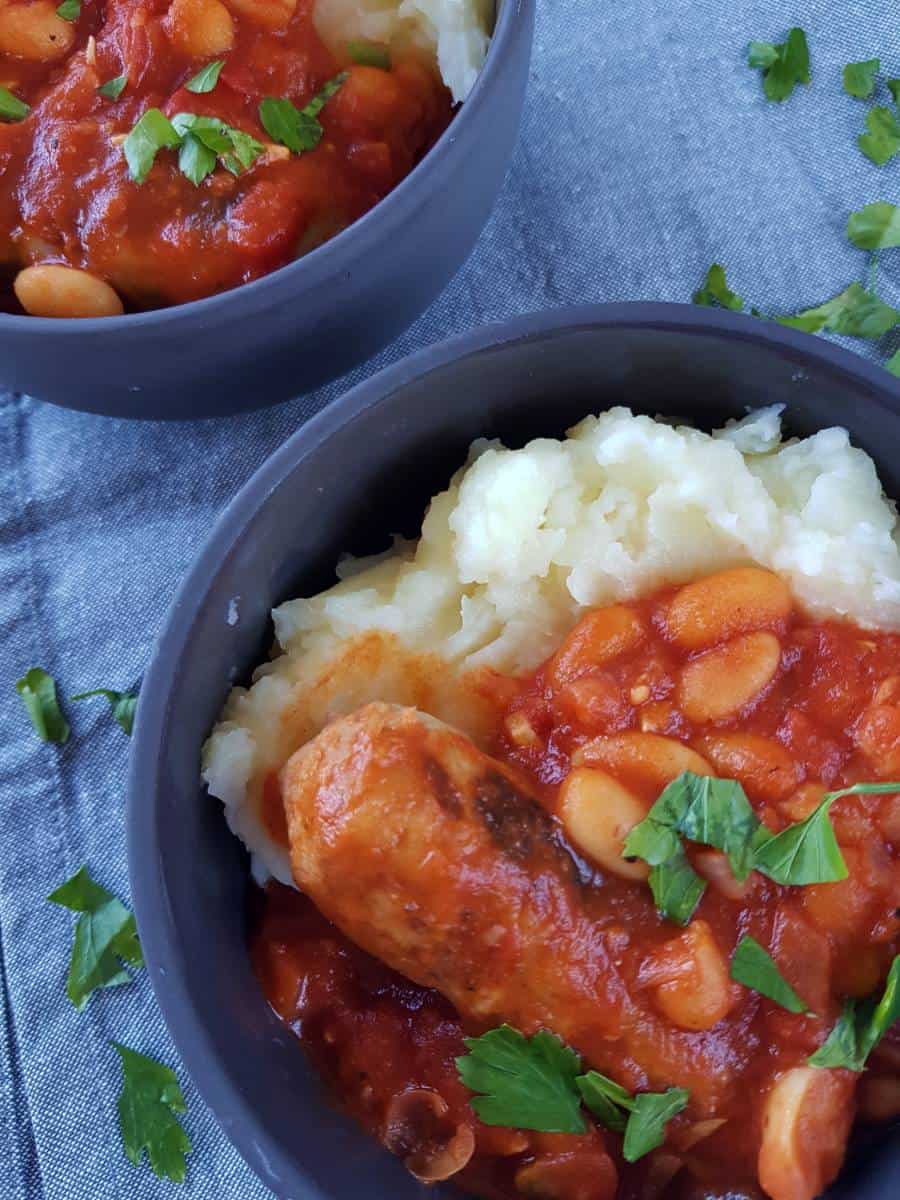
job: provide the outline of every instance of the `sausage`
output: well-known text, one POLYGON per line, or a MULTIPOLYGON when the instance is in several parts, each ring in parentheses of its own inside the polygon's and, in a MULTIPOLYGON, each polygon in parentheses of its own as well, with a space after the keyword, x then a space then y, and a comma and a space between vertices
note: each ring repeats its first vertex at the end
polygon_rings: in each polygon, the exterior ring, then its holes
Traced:
MULTIPOLYGON (((515 771, 481 753, 467 738, 417 711, 375 702, 332 724, 288 760, 281 777, 294 880, 322 911, 352 941, 413 981, 438 990, 452 1003, 469 1027, 481 1029, 508 1022, 528 1034, 547 1027, 577 1048, 592 1067, 613 1069, 631 1087, 683 1085, 691 1090, 696 1112, 708 1116, 735 1085, 744 1054, 740 1032, 726 1027, 701 1034, 671 1028, 644 997, 641 1005, 630 995, 620 970, 622 928, 595 901, 605 878, 585 865, 565 838, 560 824, 515 771)), ((647 920, 657 922, 647 891, 647 920)))

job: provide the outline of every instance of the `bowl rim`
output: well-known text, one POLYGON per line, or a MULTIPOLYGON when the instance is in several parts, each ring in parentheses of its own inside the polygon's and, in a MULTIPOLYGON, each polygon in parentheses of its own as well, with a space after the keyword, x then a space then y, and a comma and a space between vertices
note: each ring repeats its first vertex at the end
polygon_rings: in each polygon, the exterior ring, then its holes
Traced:
POLYGON ((376 244, 389 241, 393 230, 403 226, 420 206, 422 191, 438 188, 441 170, 457 142, 469 136, 504 84, 506 60, 511 44, 528 35, 536 0, 494 0, 496 16, 485 59, 468 97, 459 105, 446 129, 409 173, 383 199, 339 233, 305 255, 255 279, 210 296, 160 308, 108 317, 70 318, 40 317, 17 313, 0 313, 0 331, 11 334, 89 336, 97 334, 133 333, 145 329, 155 330, 171 321, 206 326, 223 311, 238 303, 248 306, 244 318, 277 305, 280 293, 293 293, 294 289, 319 290, 336 278, 348 277, 376 244))
MULTIPOLYGON (((280 484, 335 433, 415 379, 476 353, 583 329, 615 327, 718 335, 721 339, 754 342, 792 353, 801 369, 803 360, 817 360, 858 385, 872 389, 900 417, 900 384, 886 370, 831 342, 742 314, 673 303, 627 302, 571 306, 527 315, 472 330, 431 345, 368 377, 305 423, 254 471, 219 515, 196 560, 183 579, 160 628, 140 691, 128 777, 126 821, 128 868, 132 900, 153 991, 184 1068, 232 1144, 255 1172, 265 1179, 273 1164, 289 1178, 304 1174, 302 1162, 282 1149, 258 1118, 257 1112, 232 1082, 207 1033, 202 1010, 193 1003, 186 981, 172 968, 159 969, 167 953, 173 916, 159 876, 162 859, 155 824, 158 771, 165 760, 163 732, 181 657, 220 565, 227 560, 234 542, 280 484)), ((305 1181, 307 1197, 325 1197, 312 1180, 305 1181)))

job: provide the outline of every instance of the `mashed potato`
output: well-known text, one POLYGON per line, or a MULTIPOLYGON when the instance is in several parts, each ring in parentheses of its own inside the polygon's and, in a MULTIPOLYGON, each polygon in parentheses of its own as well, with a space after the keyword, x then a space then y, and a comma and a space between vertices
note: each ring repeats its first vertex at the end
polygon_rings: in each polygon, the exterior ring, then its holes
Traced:
POLYGON ((456 103, 464 100, 470 91, 485 59, 493 22, 494 0, 315 0, 314 21, 324 42, 340 53, 348 40, 362 39, 396 47, 417 46, 436 56, 441 75, 456 103))
POLYGON ((586 610, 737 564, 754 563, 773 569, 789 582, 797 599, 816 617, 847 617, 864 626, 900 629, 900 553, 895 506, 885 497, 870 457, 851 446, 845 429, 827 429, 805 440, 781 442, 780 408, 763 409, 711 435, 616 409, 584 420, 561 441, 540 438, 513 452, 496 443, 475 443, 468 463, 431 503, 418 543, 397 542, 384 556, 343 563, 340 583, 320 595, 283 604, 273 612, 279 655, 258 670, 250 690, 235 688, 204 751, 204 775, 211 792, 223 800, 230 825, 252 851, 255 876, 291 882, 286 850, 264 819, 265 780, 330 719, 373 699, 413 705, 463 729, 478 743, 491 737, 489 697, 506 675, 524 672, 546 659, 586 610))

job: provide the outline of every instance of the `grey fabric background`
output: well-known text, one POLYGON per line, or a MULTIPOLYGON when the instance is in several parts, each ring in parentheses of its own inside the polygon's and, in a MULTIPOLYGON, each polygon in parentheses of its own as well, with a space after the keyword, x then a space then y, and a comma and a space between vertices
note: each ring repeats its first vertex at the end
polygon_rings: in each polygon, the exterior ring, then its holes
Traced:
MULTIPOLYGON (((63 993, 73 920, 44 897, 84 861, 101 881, 127 900, 123 808, 128 742, 100 701, 69 706, 74 736, 62 750, 35 740, 12 685, 28 665, 40 664, 57 676, 66 695, 98 685, 124 689, 138 682, 170 599, 224 503, 273 449, 314 412, 353 382, 414 349, 470 326, 533 309, 586 300, 688 299, 712 260, 727 263, 731 285, 761 307, 784 311, 822 302, 863 274, 866 257, 845 242, 847 212, 877 198, 900 201, 900 161, 879 170, 861 156, 853 140, 863 127, 866 105, 842 95, 842 64, 880 54, 889 73, 900 76, 900 20, 895 0, 729 0, 541 0, 528 101, 519 144, 498 206, 471 259, 436 303, 403 338, 353 376, 282 407, 218 423, 133 424, 67 412, 23 397, 0 397, 0 712, 0 838, 0 1196, 5 1200, 155 1200, 176 1190, 125 1161, 116 1128, 118 1063, 107 1042, 114 1038, 175 1065, 175 1055, 145 978, 95 997, 86 1012, 76 1015, 63 993), (815 81, 782 106, 764 102, 758 74, 744 65, 748 39, 780 39, 793 22, 809 32, 815 81)), ((253 1200, 268 1195, 228 1145, 183 1073, 194 1149, 183 1194, 199 1200, 253 1200)), ((900 303, 900 250, 884 254, 879 283, 885 300, 900 303)), ((885 356, 895 346, 861 349, 885 356)))

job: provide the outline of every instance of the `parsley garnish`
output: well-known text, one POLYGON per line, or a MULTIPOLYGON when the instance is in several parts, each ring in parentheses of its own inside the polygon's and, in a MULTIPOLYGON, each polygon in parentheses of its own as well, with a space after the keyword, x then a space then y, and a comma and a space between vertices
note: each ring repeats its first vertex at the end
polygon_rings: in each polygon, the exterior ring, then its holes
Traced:
POLYGON ((820 306, 802 311, 792 316, 776 318, 782 325, 812 333, 826 330, 839 334, 874 339, 880 337, 900 322, 900 312, 883 302, 873 293, 864 288, 858 283, 853 283, 845 290, 820 306))
POLYGON ((864 1000, 848 1000, 840 1017, 823 1045, 807 1060, 812 1066, 845 1068, 858 1073, 864 1069, 868 1056, 891 1026, 900 1018, 900 954, 893 960, 882 996, 877 1002, 872 998, 864 1000))
POLYGON ((472 1092, 481 1093, 469 1102, 479 1119, 486 1124, 546 1132, 585 1133, 585 1124, 581 1108, 582 1100, 603 1125, 624 1135, 623 1154, 627 1161, 634 1162, 664 1142, 666 1123, 687 1105, 690 1093, 675 1087, 664 1093, 645 1093, 634 1096, 612 1080, 593 1070, 581 1075, 581 1057, 549 1031, 541 1031, 529 1039, 506 1024, 477 1038, 464 1039, 469 1055, 455 1059, 460 1079, 472 1092))
POLYGON ((703 286, 693 294, 692 301, 695 305, 706 306, 713 306, 717 305, 732 311, 741 311, 745 304, 742 298, 727 287, 725 269, 721 264, 715 263, 709 267, 703 286))
POLYGON ((900 125, 895 114, 886 106, 875 106, 868 112, 866 120, 866 132, 860 135, 857 140, 859 147, 866 156, 877 165, 884 165, 900 152, 900 125))
POLYGON ((108 700, 114 718, 127 735, 131 735, 138 698, 136 694, 100 688, 85 692, 71 697, 72 701, 77 701, 98 696, 103 696, 108 700))
POLYGON ((222 69, 226 60, 216 60, 205 66, 183 85, 187 90, 196 94, 204 94, 213 91, 217 84, 222 69))
POLYGON ((885 81, 887 87, 891 94, 894 103, 900 106, 900 79, 892 78, 885 81))
POLYGON ((16 684, 16 689, 24 703, 35 731, 42 741, 63 744, 69 738, 70 728, 60 709, 57 697, 56 686, 54 678, 41 668, 33 666, 16 684))
POLYGON ((64 0, 56 10, 56 14, 62 19, 71 22, 77 21, 80 16, 81 10, 81 5, 80 0, 64 0))
POLYGON ((389 70, 391 66, 391 58, 389 48, 382 44, 361 40, 351 40, 346 43, 346 50, 352 61, 360 65, 375 67, 384 70, 389 70))
POLYGON ((128 135, 122 147, 132 179, 139 185, 145 181, 160 149, 180 147, 181 139, 171 123, 159 109, 151 108, 144 113, 128 135))
POLYGON ((685 772, 667 785, 644 819, 629 832, 623 851, 625 858, 641 858, 652 867, 649 880, 658 911, 680 925, 688 924, 707 886, 692 868, 681 843, 681 838, 716 848, 726 855, 735 878, 742 882, 754 868, 780 884, 791 887, 846 879, 848 873, 828 815, 831 805, 842 796, 854 794, 883 794, 900 792, 900 783, 860 783, 826 794, 809 817, 777 834, 771 833, 757 818, 739 782, 685 772))
POLYGON ((576 1080, 585 1103, 602 1124, 618 1132, 624 1132, 623 1157, 631 1164, 664 1143, 666 1123, 685 1108, 689 1100, 689 1091, 679 1088, 670 1088, 664 1093, 643 1093, 632 1096, 623 1088, 607 1077, 595 1071, 590 1071, 576 1080))
POLYGON ((319 144, 324 131, 317 117, 325 104, 340 88, 349 76, 343 72, 327 83, 304 108, 298 109, 286 98, 265 97, 259 105, 259 114, 262 125, 273 141, 286 146, 294 153, 300 154, 313 149, 319 144))
POLYGON ((504 1025, 475 1038, 464 1039, 469 1054, 455 1059, 460 1078, 467 1088, 479 1094, 469 1103, 483 1124, 550 1132, 585 1133, 585 1124, 580 1108, 580 1099, 575 1080, 581 1069, 580 1057, 550 1032, 540 1031, 529 1039, 510 1026, 504 1025))
POLYGON ((892 374, 900 378, 900 348, 885 362, 885 368, 892 374))
POLYGON ((876 58, 848 64, 843 68, 843 84, 845 92, 854 98, 867 99, 871 97, 875 89, 877 75, 880 69, 880 60, 876 58))
POLYGON ((810 64, 808 44, 804 31, 797 26, 790 30, 784 43, 751 42, 748 54, 748 64, 752 67, 763 71, 763 89, 768 100, 780 102, 788 98, 797 84, 810 82, 810 64))
POLYGON ((31 110, 29 105, 14 95, 6 88, 0 86, 0 121, 7 122, 18 122, 24 119, 31 110))
POLYGON ((122 94, 128 82, 128 75, 122 74, 109 80, 97 88, 97 92, 106 98, 113 100, 117 100, 122 94))
POLYGON ((126 140, 123 148, 132 178, 139 184, 145 181, 159 148, 179 149, 178 165, 182 173, 197 187, 212 171, 221 155, 225 166, 235 174, 249 167, 264 151, 263 144, 245 132, 232 128, 218 118, 186 113, 176 113, 171 122, 156 108, 145 112, 126 140))
POLYGON ((847 232, 848 239, 859 248, 871 251, 900 246, 900 206, 883 201, 868 204, 858 211, 851 213, 848 221, 847 232))
POLYGON ((732 979, 770 999, 790 1012, 797 1014, 808 1012, 808 1007, 782 976, 775 962, 765 949, 751 935, 743 935, 732 956, 730 972, 732 979))
POLYGON ((81 914, 76 925, 66 988, 66 994, 77 1010, 82 1010, 95 990, 129 983, 131 978, 121 965, 122 961, 136 968, 144 965, 133 916, 117 898, 91 879, 86 868, 82 868, 48 897, 51 902, 81 914))
POLYGON ((181 1184, 185 1176, 185 1157, 191 1150, 191 1142, 174 1114, 185 1112, 185 1103, 175 1072, 153 1059, 117 1043, 112 1042, 121 1059, 123 1084, 118 1101, 119 1123, 126 1155, 133 1165, 139 1165, 145 1151, 155 1175, 181 1184))

